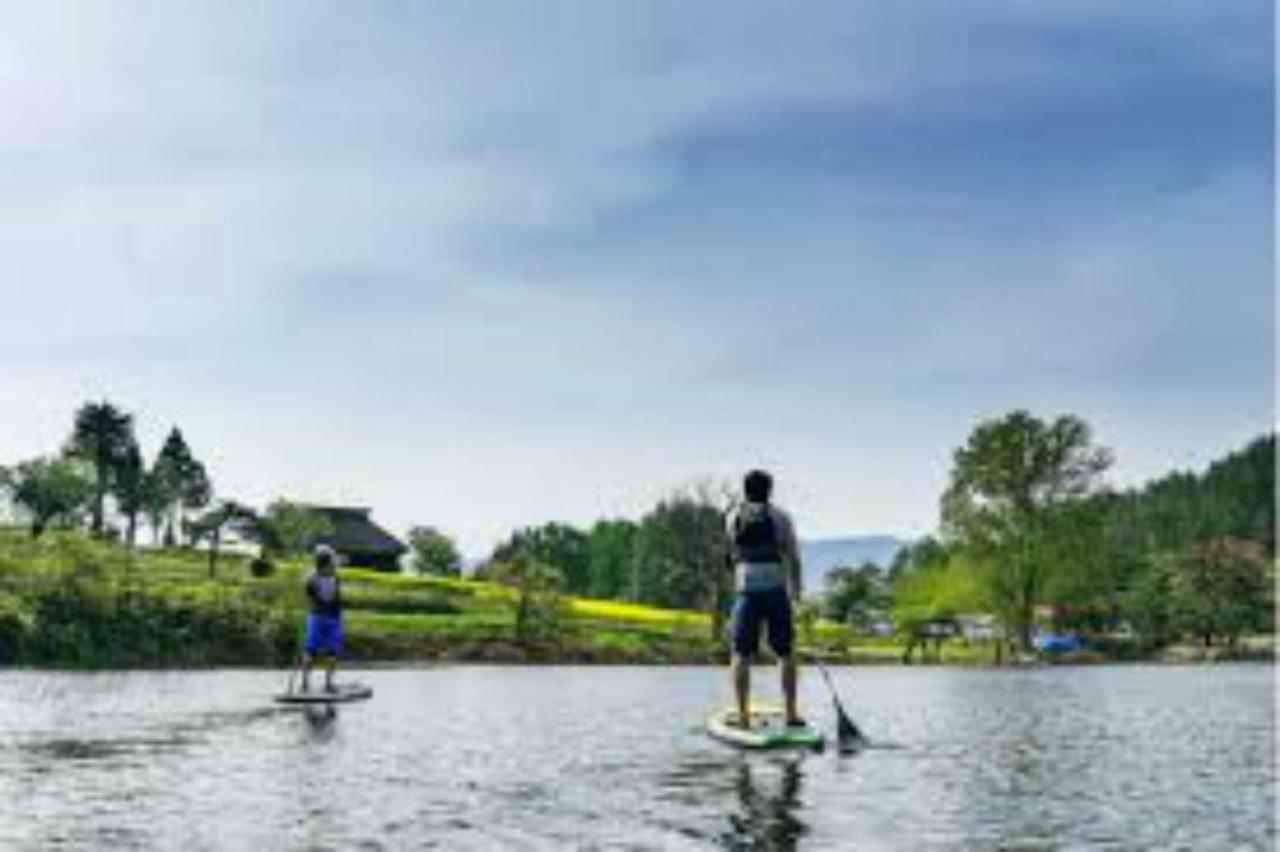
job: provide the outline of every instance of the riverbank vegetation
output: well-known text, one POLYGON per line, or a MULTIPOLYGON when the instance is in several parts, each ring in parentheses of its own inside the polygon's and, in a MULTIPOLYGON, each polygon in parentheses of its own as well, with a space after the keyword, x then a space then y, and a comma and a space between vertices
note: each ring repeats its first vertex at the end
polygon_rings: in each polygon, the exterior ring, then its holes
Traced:
MULTIPOLYGON (((95 540, 80 531, 57 531, 35 538, 13 529, 0 532, 0 663, 78 667, 284 665, 296 659, 303 613, 302 579, 308 567, 304 559, 283 559, 269 576, 256 576, 247 555, 224 555, 222 570, 210 576, 205 553, 187 549, 128 549, 118 543, 95 540)), ((548 571, 506 583, 430 575, 418 576, 343 568, 349 657, 366 662, 449 660, 644 663, 721 662, 724 643, 712 641, 710 614, 562 595, 549 585, 548 571)), ((842 658, 889 662, 897 653, 888 642, 857 646, 849 629, 825 622, 810 626, 812 644, 842 658)))
MULTIPOLYGON (((1241 637, 1270 634, 1274 608, 1274 436, 1262 437, 1199 472, 1176 472, 1140 487, 1116 491, 1105 478, 1114 459, 1083 420, 1069 415, 1047 420, 1019 411, 979 424, 955 452, 947 489, 940 497, 941 528, 903 548, 890 565, 838 565, 796 610, 804 651, 856 662, 996 662, 1044 653, 1046 637, 1071 637, 1069 659, 1261 655, 1271 644, 1241 637)), ((11 525, 0 533, 0 662, 76 665, 191 665, 286 662, 296 655, 305 551, 325 531, 323 519, 299 504, 280 499, 261 511, 217 493, 212 477, 175 426, 148 465, 128 414, 105 401, 81 407, 60 452, 0 468, 0 489, 11 525), (223 552, 231 539, 252 546, 252 554, 223 552)), ((454 542, 434 526, 416 526, 409 535, 413 575, 347 569, 351 654, 366 659, 452 659, 641 662, 715 661, 723 658, 725 623, 732 597, 726 519, 735 507, 736 488, 709 482, 671 494, 638 519, 603 519, 585 528, 554 522, 515 531, 465 579, 454 542)))

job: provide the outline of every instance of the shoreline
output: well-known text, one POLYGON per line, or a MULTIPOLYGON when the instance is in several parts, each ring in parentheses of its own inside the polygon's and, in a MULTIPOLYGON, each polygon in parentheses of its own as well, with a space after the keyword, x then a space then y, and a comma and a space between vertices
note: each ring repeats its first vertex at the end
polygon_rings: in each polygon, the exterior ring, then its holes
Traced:
MULTIPOLYGON (((255 574, 245 560, 227 556, 215 573, 203 554, 185 550, 133 553, 113 544, 67 533, 38 541, 0 534, 0 667, 70 671, 151 670, 208 670, 229 667, 290 668, 298 658, 301 644, 303 560, 284 562, 268 575, 255 574)), ((467 664, 514 666, 725 666, 730 658, 722 626, 707 612, 671 609, 624 601, 563 596, 542 604, 533 621, 520 621, 526 606, 514 588, 487 581, 346 569, 346 665, 383 667, 467 664)), ((1231 643, 1209 646, 1187 641, 1150 651, 1123 637, 1085 639, 1085 650, 1053 655, 1007 653, 998 661, 995 644, 957 639, 915 646, 916 654, 907 662, 904 638, 864 636, 845 624, 819 620, 797 631, 797 650, 803 660, 819 659, 830 666, 929 668, 1017 668, 1068 665, 1166 664, 1199 665, 1236 661, 1276 664, 1275 634, 1244 634, 1231 643)))
MULTIPOLYGON (((1195 655, 1181 648, 1148 656, 1123 659, 1084 653, 1077 655, 1012 662, 953 661, 909 664, 877 657, 853 658, 828 656, 822 659, 823 666, 834 669, 873 668, 877 669, 930 670, 942 669, 1022 671, 1032 669, 1151 666, 1158 667, 1202 667, 1220 665, 1277 665, 1275 650, 1258 648, 1246 653, 1215 655, 1195 655)), ((664 659, 643 659, 584 654, 549 655, 543 654, 496 653, 491 650, 482 654, 451 654, 427 657, 376 657, 343 659, 339 670, 366 671, 440 668, 458 666, 480 666, 498 668, 723 668, 729 664, 727 654, 720 658, 690 656, 664 659)), ((266 660, 210 664, 167 664, 157 661, 123 665, 92 665, 60 664, 55 661, 28 661, 0 665, 0 671, 38 671, 71 673, 237 671, 287 671, 296 666, 296 662, 284 664, 266 660)), ((769 670, 777 667, 775 660, 753 662, 753 668, 769 670)), ((812 658, 800 661, 801 668, 814 668, 812 658)))

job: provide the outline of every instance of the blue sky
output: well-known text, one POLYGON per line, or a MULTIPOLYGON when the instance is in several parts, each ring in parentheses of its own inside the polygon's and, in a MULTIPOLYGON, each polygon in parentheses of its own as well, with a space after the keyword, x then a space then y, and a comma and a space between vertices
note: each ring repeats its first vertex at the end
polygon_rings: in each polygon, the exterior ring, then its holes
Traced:
POLYGON ((79 402, 103 395, 134 411, 151 450, 174 422, 208 463, 223 494, 261 502, 276 496, 370 505, 393 528, 432 522, 477 554, 515 525, 640 513, 670 489, 769 465, 805 534, 921 533, 933 527, 951 453, 977 421, 1018 408, 1083 415, 1119 457, 1111 479, 1121 485, 1215 458, 1272 424, 1273 20, 1265 1, 867 3, 348 3, 22 4, 8 9, 0 50, 0 254, 6 259, 0 331, 0 456, 8 462, 56 448, 79 402))

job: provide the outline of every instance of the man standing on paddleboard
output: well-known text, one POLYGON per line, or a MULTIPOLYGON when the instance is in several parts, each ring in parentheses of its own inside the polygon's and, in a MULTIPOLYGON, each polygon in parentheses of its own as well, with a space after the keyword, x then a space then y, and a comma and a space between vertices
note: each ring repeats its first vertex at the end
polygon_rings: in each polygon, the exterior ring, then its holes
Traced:
POLYGON ((339 655, 342 651, 344 638, 342 614, 341 584, 337 572, 337 555, 329 545, 320 544, 315 548, 313 569, 307 579, 305 589, 311 607, 306 622, 302 676, 302 692, 308 692, 311 669, 317 659, 323 659, 325 667, 325 691, 332 693, 337 691, 333 681, 339 655))
POLYGON ((787 514, 770 503, 773 482, 769 473, 754 469, 744 477, 744 503, 730 517, 728 530, 735 576, 736 597, 731 622, 733 654, 732 674, 741 727, 749 724, 750 661, 758 654, 761 626, 766 626, 770 646, 780 661, 787 726, 801 726, 805 724, 796 707, 797 669, 793 647, 793 620, 792 601, 799 601, 802 590, 801 566, 793 524, 787 514))

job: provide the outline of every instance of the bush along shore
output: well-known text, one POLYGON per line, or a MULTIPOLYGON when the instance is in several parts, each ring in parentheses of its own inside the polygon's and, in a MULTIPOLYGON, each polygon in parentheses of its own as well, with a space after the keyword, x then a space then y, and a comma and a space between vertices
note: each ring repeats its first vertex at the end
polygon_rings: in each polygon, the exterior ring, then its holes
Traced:
MULTIPOLYGON (((73 532, 51 533, 37 540, 9 530, 0 534, 0 665, 78 668, 287 666, 297 659, 305 610, 302 587, 306 566, 302 560, 283 561, 264 577, 255 575, 247 558, 224 555, 212 574, 205 553, 189 550, 134 550, 73 532)), ((613 601, 529 593, 521 587, 447 577, 421 576, 343 569, 349 661, 357 663, 459 661, 504 663, 717 664, 727 660, 727 644, 715 633, 710 615, 613 601)), ((895 664, 903 660, 903 646, 893 638, 857 636, 847 627, 820 620, 800 620, 801 653, 834 663, 895 664)), ((995 661, 991 644, 949 641, 921 661, 979 666, 995 661)), ((1137 658, 1131 646, 1093 648, 1056 661, 1085 663, 1137 658)), ((1274 644, 1268 640, 1242 644, 1230 658, 1270 659, 1274 644)), ((1171 649, 1163 657, 1178 663, 1198 657, 1171 649)))
MULTIPOLYGON (((288 665, 297 659, 305 610, 302 589, 306 566, 302 560, 283 560, 266 576, 254 576, 248 558, 223 555, 211 577, 206 555, 195 550, 133 550, 73 532, 49 533, 36 540, 16 531, 0 532, 0 664, 77 668, 186 667, 237 665, 288 665)), ((711 641, 710 618, 701 614, 566 597, 522 603, 519 592, 500 584, 344 569, 348 658, 353 662, 448 661, 630 663, 711 663, 723 659, 723 643, 711 641)))
MULTIPOLYGON (((0 665, 78 668, 286 666, 297 659, 305 610, 302 588, 306 560, 282 560, 265 577, 253 572, 248 558, 224 554, 212 572, 206 553, 179 549, 136 550, 69 531, 48 533, 37 540, 13 530, 0 531, 0 665)), ((528 594, 518 586, 453 578, 344 569, 348 661, 358 663, 460 661, 504 663, 717 664, 727 660, 727 643, 717 637, 709 614, 569 596, 528 594)), ((890 639, 858 640, 847 627, 821 622, 801 626, 806 649, 832 662, 895 663, 902 652, 890 639)), ((954 647, 943 654, 946 662, 980 662, 982 655, 954 647)))

